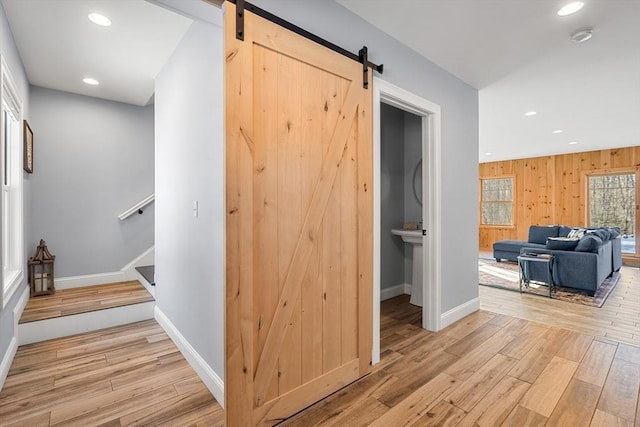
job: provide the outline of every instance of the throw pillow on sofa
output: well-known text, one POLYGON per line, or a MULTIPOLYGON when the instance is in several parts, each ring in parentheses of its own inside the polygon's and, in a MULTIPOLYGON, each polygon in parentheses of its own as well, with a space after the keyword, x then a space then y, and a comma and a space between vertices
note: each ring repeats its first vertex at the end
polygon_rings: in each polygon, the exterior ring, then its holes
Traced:
POLYGON ((568 235, 567 237, 572 238, 578 238, 578 239, 584 236, 586 229, 582 228, 574 228, 568 235))
POLYGON ((602 239, 593 233, 589 233, 584 235, 579 241, 574 251, 585 252, 591 252, 598 249, 603 243, 602 239))
POLYGON ((591 229, 586 231, 587 234, 592 234, 597 236, 604 242, 608 240, 609 240, 610 234, 609 232, 603 229, 591 229))
POLYGON ((597 229, 603 232, 603 233, 607 235, 607 240, 615 239, 618 236, 613 228, 605 227, 601 227, 597 229))
POLYGON ((617 227, 612 227, 608 229, 611 234, 611 239, 614 239, 620 236, 620 229, 617 227))
POLYGON ((547 239, 546 245, 546 249, 552 250, 556 250, 573 251, 575 250, 578 244, 580 239, 575 238, 561 237, 551 237, 547 239))

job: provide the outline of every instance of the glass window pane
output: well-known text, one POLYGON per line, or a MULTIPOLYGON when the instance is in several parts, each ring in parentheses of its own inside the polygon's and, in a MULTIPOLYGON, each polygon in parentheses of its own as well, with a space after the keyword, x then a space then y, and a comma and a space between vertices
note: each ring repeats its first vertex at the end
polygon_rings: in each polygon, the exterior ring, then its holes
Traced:
POLYGON ((500 203, 484 202, 482 205, 482 223, 488 225, 512 225, 512 203, 500 203))
POLYGON ((488 201, 509 201, 513 200, 513 182, 512 178, 506 178, 502 179, 485 179, 482 181, 483 185, 483 200, 488 201))
POLYGON ((494 179, 482 179, 482 224, 491 225, 512 225, 513 183, 513 178, 496 178, 494 179))
POLYGON ((636 176, 632 173, 618 174, 589 176, 589 215, 591 227, 619 227, 622 235, 622 252, 635 253, 636 249, 635 239, 636 219, 636 176))

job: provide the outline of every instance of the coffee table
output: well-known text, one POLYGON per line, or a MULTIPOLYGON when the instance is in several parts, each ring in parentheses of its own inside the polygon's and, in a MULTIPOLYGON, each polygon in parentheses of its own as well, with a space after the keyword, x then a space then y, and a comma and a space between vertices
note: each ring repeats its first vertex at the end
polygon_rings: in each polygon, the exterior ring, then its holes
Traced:
POLYGON ((553 269, 554 259, 553 255, 547 254, 541 254, 530 253, 526 254, 522 254, 517 257, 519 268, 519 282, 520 292, 523 293, 523 286, 525 289, 530 288, 531 276, 529 273, 531 263, 542 263, 546 264, 547 278, 546 282, 541 282, 549 287, 549 298, 552 298, 552 293, 556 291, 556 286, 553 279, 553 269))

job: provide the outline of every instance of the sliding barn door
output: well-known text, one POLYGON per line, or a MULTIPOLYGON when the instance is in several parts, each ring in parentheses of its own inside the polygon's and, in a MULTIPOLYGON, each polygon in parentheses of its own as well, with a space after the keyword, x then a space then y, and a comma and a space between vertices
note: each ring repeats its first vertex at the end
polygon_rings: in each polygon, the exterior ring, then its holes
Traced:
POLYGON ((271 425, 365 375, 370 369, 372 332, 372 92, 363 88, 363 66, 245 10, 244 41, 236 39, 235 4, 225 3, 226 93, 226 354, 225 389, 227 426, 271 425))

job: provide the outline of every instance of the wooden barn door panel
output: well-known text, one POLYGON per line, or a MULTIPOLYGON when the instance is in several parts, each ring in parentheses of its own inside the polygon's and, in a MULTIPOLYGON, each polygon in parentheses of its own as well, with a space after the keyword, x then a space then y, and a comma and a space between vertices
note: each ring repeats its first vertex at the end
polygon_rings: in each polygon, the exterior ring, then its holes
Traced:
POLYGON ((226 205, 227 209, 226 334, 225 394, 228 425, 271 425, 352 382, 369 371, 372 330, 372 178, 371 91, 362 88, 362 65, 245 11, 244 41, 235 39, 235 6, 227 1, 225 15, 226 79, 226 205))

